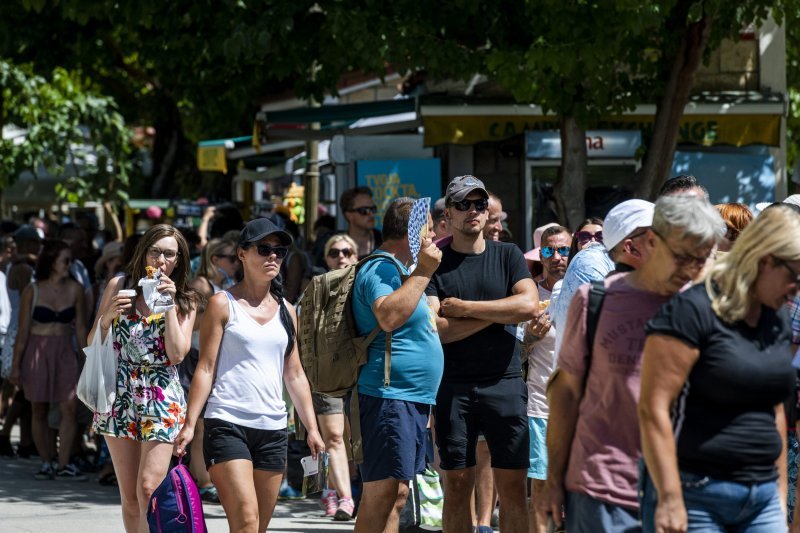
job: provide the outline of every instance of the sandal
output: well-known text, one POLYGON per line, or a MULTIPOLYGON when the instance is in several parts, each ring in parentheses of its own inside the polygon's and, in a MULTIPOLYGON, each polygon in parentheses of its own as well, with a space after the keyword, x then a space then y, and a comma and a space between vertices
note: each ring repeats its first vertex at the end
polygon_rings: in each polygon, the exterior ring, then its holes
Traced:
POLYGON ((99 484, 103 486, 118 486, 117 478, 113 472, 105 474, 98 479, 99 484))

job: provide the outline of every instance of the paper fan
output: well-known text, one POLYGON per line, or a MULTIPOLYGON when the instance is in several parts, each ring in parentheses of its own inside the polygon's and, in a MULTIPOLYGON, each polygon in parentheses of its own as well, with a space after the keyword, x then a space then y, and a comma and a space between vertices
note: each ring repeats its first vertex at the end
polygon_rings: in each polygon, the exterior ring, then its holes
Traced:
POLYGON ((431 197, 425 197, 415 201, 412 207, 409 219, 408 233, 410 248, 414 264, 416 264, 418 255, 423 241, 427 235, 428 231, 428 216, 431 197))

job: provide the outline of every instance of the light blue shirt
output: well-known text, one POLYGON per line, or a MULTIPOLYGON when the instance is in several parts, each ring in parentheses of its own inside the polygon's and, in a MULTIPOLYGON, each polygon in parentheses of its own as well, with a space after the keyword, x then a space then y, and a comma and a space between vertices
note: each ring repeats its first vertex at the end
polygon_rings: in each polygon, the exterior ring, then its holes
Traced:
POLYGON ((554 294, 551 298, 550 312, 551 320, 556 329, 556 335, 555 354, 559 353, 562 339, 565 332, 563 326, 566 322, 568 310, 572 299, 580 286, 591 281, 603 279, 616 267, 608 255, 604 245, 592 241, 588 247, 578 252, 570 263, 567 269, 561 285, 561 290, 557 297, 554 294))
MULTIPOLYGON (((385 333, 380 331, 368 348, 368 362, 361 369, 358 384, 359 393, 374 397, 423 403, 434 405, 444 366, 443 352, 435 322, 435 316, 424 293, 420 298, 415 310, 404 324, 392 332, 392 344, 390 386, 384 388, 384 365, 385 333)), ((372 307, 377 299, 391 294, 401 286, 402 280, 391 258, 373 259, 360 268, 354 284, 352 306, 358 335, 366 336, 378 325, 372 307)), ((402 266, 403 275, 408 275, 407 270, 402 266)))

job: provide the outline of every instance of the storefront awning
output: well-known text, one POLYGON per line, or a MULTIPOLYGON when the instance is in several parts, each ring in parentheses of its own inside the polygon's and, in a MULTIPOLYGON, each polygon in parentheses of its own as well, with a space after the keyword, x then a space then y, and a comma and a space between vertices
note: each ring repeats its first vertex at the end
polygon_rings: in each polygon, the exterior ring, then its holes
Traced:
MULTIPOLYGON (((428 106, 422 105, 419 110, 425 130, 424 139, 425 146, 434 146, 444 144, 457 144, 468 145, 486 141, 500 141, 528 131, 558 130, 560 126, 557 115, 543 113, 541 107, 520 105, 472 106, 465 105, 451 106, 444 105, 428 106)), ((753 144, 779 146, 781 121, 784 114, 784 105, 780 103, 721 104, 689 103, 681 120, 678 142, 708 146, 715 145, 743 146, 753 144)), ((596 124, 596 129, 609 130, 630 130, 641 131, 646 138, 654 127, 655 106, 643 105, 624 115, 605 117, 596 124)))
POLYGON ((382 134, 414 129, 420 125, 415 99, 397 99, 353 104, 327 105, 316 107, 306 107, 275 111, 261 112, 256 115, 256 131, 260 132, 262 138, 273 140, 280 139, 317 140, 329 139, 338 134, 349 135, 382 134), (310 129, 309 124, 319 123, 320 129, 310 129))

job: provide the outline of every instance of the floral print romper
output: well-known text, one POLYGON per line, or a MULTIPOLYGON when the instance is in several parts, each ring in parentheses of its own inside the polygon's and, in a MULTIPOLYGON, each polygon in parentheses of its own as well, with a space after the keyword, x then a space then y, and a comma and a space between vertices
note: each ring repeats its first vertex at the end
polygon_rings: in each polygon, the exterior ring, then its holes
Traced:
POLYGON ((166 353, 164 340, 165 318, 163 312, 146 317, 136 314, 121 317, 115 321, 113 329, 113 344, 118 363, 117 376, 117 395, 110 413, 94 413, 94 428, 98 434, 139 441, 155 441, 172 442, 183 425, 185 417, 186 403, 183 390, 180 384, 177 368, 169 360, 166 353))

